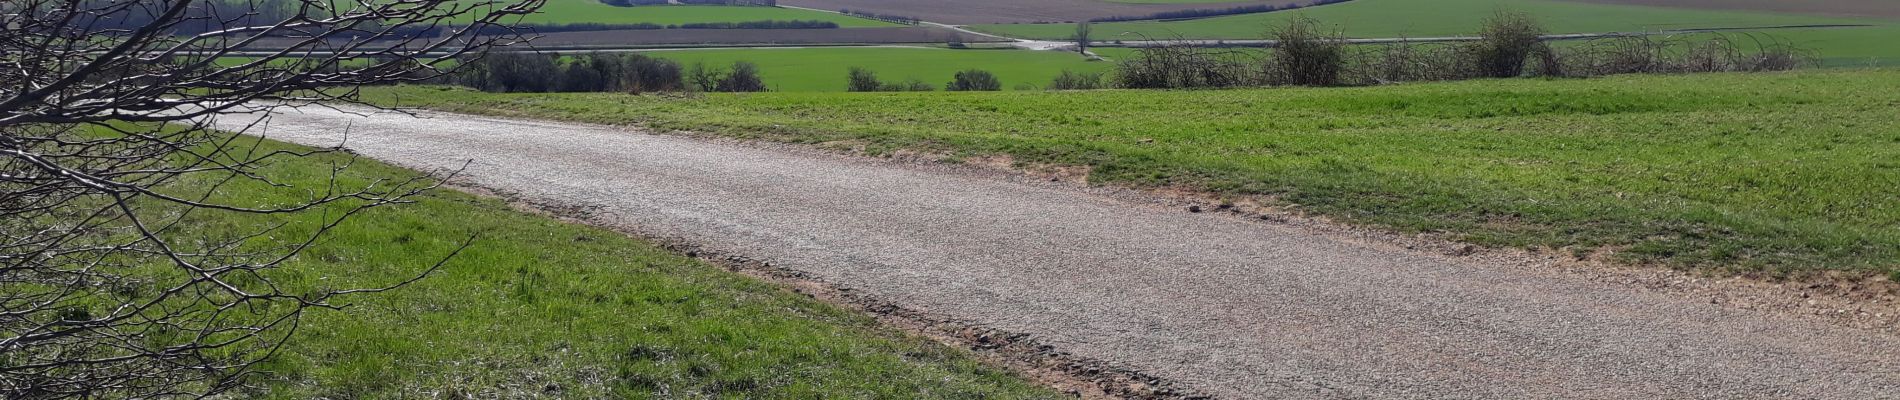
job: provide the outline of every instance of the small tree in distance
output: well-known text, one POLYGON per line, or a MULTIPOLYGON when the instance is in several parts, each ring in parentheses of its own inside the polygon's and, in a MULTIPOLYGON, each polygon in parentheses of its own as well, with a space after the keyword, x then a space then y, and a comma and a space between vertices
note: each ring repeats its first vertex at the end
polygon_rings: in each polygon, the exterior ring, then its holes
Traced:
POLYGON ((1088 21, 1083 21, 1077 24, 1075 33, 1073 38, 1077 45, 1077 52, 1083 54, 1087 54, 1091 43, 1092 31, 1092 22, 1088 21))

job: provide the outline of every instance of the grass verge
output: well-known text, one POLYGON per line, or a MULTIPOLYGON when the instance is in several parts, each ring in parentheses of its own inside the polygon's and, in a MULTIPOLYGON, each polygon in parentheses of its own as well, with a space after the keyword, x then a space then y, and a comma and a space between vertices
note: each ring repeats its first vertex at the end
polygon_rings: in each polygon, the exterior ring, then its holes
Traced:
MULTIPOLYGON (((310 314, 288 348, 265 367, 260 390, 241 397, 283 398, 1048 398, 1054 393, 973 360, 968 353, 880 327, 874 320, 611 232, 518 212, 502 201, 438 189, 416 204, 377 209, 354 219, 279 271, 278 282, 294 288, 380 286, 418 273, 448 253, 472 232, 482 232, 479 241, 427 279, 393 292, 349 298, 350 309, 310 314)), ((260 204, 295 202, 305 196, 300 188, 322 188, 337 155, 278 162, 262 172, 297 187, 273 189, 241 184, 220 189, 221 194, 260 204)), ((320 220, 321 211, 293 216, 264 217, 202 212, 192 220, 191 230, 217 232, 288 223, 280 238, 299 239, 320 220)), ((409 176, 414 172, 364 160, 356 162, 344 180, 361 184, 369 177, 409 176)))
POLYGON ((1900 160, 1900 70, 1850 70, 1785 73, 1615 77, 1583 80, 1490 80, 1361 88, 997 93, 778 93, 671 98, 599 94, 505 95, 435 87, 389 87, 368 93, 373 102, 481 114, 648 126, 781 141, 859 145, 874 153, 911 148, 962 155, 1009 155, 1023 162, 1088 166, 1092 182, 1144 187, 1190 188, 1230 196, 1265 196, 1311 213, 1407 232, 1433 232, 1484 245, 1567 249, 1581 254, 1609 248, 1625 260, 1776 277, 1837 270, 1864 275, 1900 273, 1900 160))

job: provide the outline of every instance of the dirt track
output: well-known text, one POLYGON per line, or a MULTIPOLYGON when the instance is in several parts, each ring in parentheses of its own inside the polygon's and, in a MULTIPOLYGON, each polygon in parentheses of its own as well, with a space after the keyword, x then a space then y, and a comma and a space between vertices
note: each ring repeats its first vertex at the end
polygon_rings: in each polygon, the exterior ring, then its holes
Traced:
POLYGON ((1004 331, 1027 334, 1055 349, 1172 380, 1199 391, 1229 398, 1894 398, 1900 395, 1900 337, 1749 311, 1521 266, 1495 265, 1357 245, 1296 228, 1128 201, 1068 187, 1006 180, 872 161, 734 145, 591 126, 510 121, 454 115, 419 120, 393 114, 362 118, 327 110, 276 116, 268 137, 329 147, 350 127, 349 147, 365 155, 417 168, 453 168, 472 158, 468 182, 543 204, 587 210, 593 222, 760 260, 906 307, 1004 331))

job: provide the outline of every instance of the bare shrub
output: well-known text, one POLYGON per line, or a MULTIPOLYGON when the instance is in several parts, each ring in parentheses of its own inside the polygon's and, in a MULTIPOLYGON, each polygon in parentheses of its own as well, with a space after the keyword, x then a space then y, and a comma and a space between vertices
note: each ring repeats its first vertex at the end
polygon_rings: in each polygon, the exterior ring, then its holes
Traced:
POLYGON ((353 103, 361 86, 424 81, 452 71, 490 48, 524 41, 511 25, 541 6, 543 1, 364 1, 6 0, 0 8, 0 170, 0 397, 11 399, 120 398, 228 398, 287 342, 306 313, 341 307, 345 298, 390 290, 427 275, 434 268, 424 264, 365 288, 291 283, 324 280, 323 271, 294 271, 282 267, 347 219, 376 208, 410 202, 436 184, 429 176, 370 176, 348 172, 347 157, 337 157, 326 182, 311 187, 288 184, 268 166, 337 149, 276 149, 213 128, 220 115, 240 111, 262 112, 319 103, 353 103), (206 220, 258 221, 208 228, 196 224, 206 220))
POLYGON ((1302 17, 1290 20, 1286 25, 1272 30, 1269 35, 1275 42, 1269 53, 1265 70, 1271 83, 1290 85, 1319 86, 1334 86, 1340 84, 1345 60, 1343 49, 1346 43, 1342 34, 1336 31, 1328 32, 1315 20, 1302 17))
POLYGON ((1100 72, 1087 72, 1079 73, 1065 69, 1046 86, 1046 90, 1092 90, 1105 88, 1105 74, 1100 72))
MULTIPOLYGON (((1778 71, 1820 64, 1812 52, 1762 34, 1728 34, 1705 32, 1670 35, 1620 34, 1582 42, 1547 42, 1537 22, 1520 13, 1500 12, 1487 20, 1481 38, 1427 43, 1402 40, 1373 44, 1352 44, 1337 33, 1325 33, 1314 20, 1297 19, 1271 32, 1276 42, 1264 59, 1241 52, 1184 40, 1152 41, 1161 45, 1139 48, 1136 55, 1123 60, 1111 78, 1113 86, 1133 89, 1238 87, 1271 84, 1326 86, 1383 84, 1397 82, 1456 80, 1491 77, 1502 78, 1530 75, 1548 77, 1583 77, 1613 74, 1778 71)), ((1056 82, 1051 88, 1069 87, 1069 82, 1056 82)))
POLYGON ((848 72, 848 92, 917 92, 934 91, 935 87, 919 79, 913 78, 907 81, 884 82, 878 79, 874 72, 860 67, 851 67, 848 72))
POLYGON ((1788 70, 1819 64, 1810 52, 1765 35, 1752 34, 1695 33, 1676 36, 1631 35, 1594 40, 1565 50, 1565 66, 1568 76, 1582 76, 1645 73, 1755 72, 1788 70))
POLYGON ((1355 45, 1347 47, 1342 82, 1349 85, 1366 85, 1405 82, 1436 81, 1466 79, 1473 77, 1467 51, 1462 43, 1422 43, 1401 40, 1389 43, 1355 45))
POLYGON ((1259 63, 1257 57, 1229 49, 1208 48, 1198 47, 1185 41, 1177 41, 1138 49, 1136 55, 1120 62, 1114 77, 1115 87, 1140 89, 1199 88, 1213 88, 1247 86, 1263 83, 1259 69, 1253 66, 1259 63))
POLYGON ((1479 35, 1481 39, 1466 46, 1476 76, 1503 78, 1522 76, 1526 61, 1543 46, 1544 29, 1534 18, 1521 12, 1499 11, 1485 21, 1479 35))
POLYGON ((910 78, 909 80, 901 82, 889 82, 882 85, 881 91, 892 92, 927 92, 935 90, 935 86, 920 79, 916 78, 910 78))
POLYGON ((1566 65, 1566 55, 1547 43, 1538 47, 1533 53, 1536 63, 1531 75, 1542 77, 1571 77, 1570 70, 1566 65))

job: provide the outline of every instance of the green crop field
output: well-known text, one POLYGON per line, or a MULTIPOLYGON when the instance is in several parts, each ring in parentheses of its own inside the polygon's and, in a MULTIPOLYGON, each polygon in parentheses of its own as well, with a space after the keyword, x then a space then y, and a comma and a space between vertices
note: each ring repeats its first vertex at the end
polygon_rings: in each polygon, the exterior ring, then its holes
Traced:
POLYGON ((960 50, 937 48, 888 48, 733 49, 650 52, 651 55, 675 60, 687 65, 700 62, 710 65, 728 65, 735 61, 747 61, 759 65, 764 81, 775 91, 808 92, 845 90, 848 68, 855 66, 869 68, 885 80, 920 79, 941 89, 958 71, 974 68, 984 69, 995 73, 1007 89, 1026 83, 1040 88, 1065 69, 1081 72, 1107 71, 1115 66, 1113 62, 1090 62, 1078 54, 1061 52, 1017 50, 960 50))
MULTIPOLYGON (((413 204, 381 208, 355 218, 272 275, 290 290, 387 285, 425 270, 473 233, 481 233, 475 244, 428 278, 393 292, 345 298, 349 309, 309 313, 289 345, 263 367, 255 389, 238 393, 236 398, 909 398, 1052 398, 1056 394, 972 359, 968 353, 881 327, 869 316, 833 307, 774 285, 744 277, 612 232, 516 211, 502 201, 438 189, 413 204)), ((284 204, 306 199, 305 187, 322 191, 333 165, 348 162, 338 155, 276 162, 260 172, 295 188, 272 188, 240 180, 219 190, 238 204, 284 204)), ((197 212, 176 234, 212 233, 289 223, 277 240, 300 239, 325 217, 319 212, 266 217, 206 212, 197 212)), ((343 178, 345 185, 363 185, 366 177, 404 177, 416 173, 359 159, 343 178)), ((209 181, 174 184, 172 191, 208 187, 209 181)), ((264 151, 286 145, 266 143, 264 151)))
POLYGON ((549 0, 538 12, 523 19, 525 23, 542 24, 598 23, 613 24, 652 23, 665 25, 674 24, 713 22, 732 22, 770 20, 815 20, 836 22, 842 27, 865 27, 898 26, 890 23, 823 12, 771 7, 710 6, 684 5, 621 7, 610 6, 595 0, 549 0))
POLYGON ((687 129, 741 137, 808 143, 853 143, 877 152, 915 147, 965 156, 1005 154, 1025 162, 1090 166, 1092 182, 1143 187, 1187 187, 1224 195, 1269 198, 1311 213, 1406 232, 1439 232, 1484 245, 1615 250, 1626 260, 1770 276, 1828 271, 1900 273, 1900 161, 1900 70, 1861 69, 1783 73, 1635 76, 1566 80, 1510 79, 1355 88, 981 93, 770 93, 677 99, 606 94, 509 95, 430 87, 385 88, 369 94, 373 100, 463 112, 687 129))
MULTIPOLYGON (((1900 62, 1900 46, 1890 45, 1900 24, 1889 20, 1838 18, 1742 11, 1724 11, 1578 3, 1552 0, 1360 0, 1290 11, 1167 22, 1128 22, 1095 24, 1094 35, 1099 41, 1185 38, 1208 39, 1262 39, 1269 28, 1296 17, 1311 17, 1338 29, 1347 36, 1365 38, 1408 37, 1435 37, 1465 35, 1475 32, 1483 20, 1498 10, 1513 10, 1537 16, 1551 33, 1633 32, 1674 29, 1839 24, 1871 24, 1877 27, 1780 30, 1762 31, 1821 52, 1824 58, 1883 59, 1889 63, 1900 62)), ((1074 27, 1069 24, 1005 24, 971 26, 978 30, 1015 37, 1061 40, 1073 36, 1074 27)))

